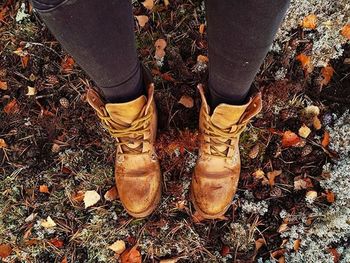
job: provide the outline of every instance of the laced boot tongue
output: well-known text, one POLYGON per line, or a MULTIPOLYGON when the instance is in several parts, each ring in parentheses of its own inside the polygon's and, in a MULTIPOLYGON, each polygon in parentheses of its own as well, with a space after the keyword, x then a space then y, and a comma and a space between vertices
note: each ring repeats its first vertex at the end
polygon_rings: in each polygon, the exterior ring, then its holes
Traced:
MULTIPOLYGON (((212 124, 223 131, 228 132, 233 132, 234 128, 233 126, 237 124, 241 118, 243 114, 247 108, 249 103, 242 105, 238 105, 220 104, 215 108, 213 113, 210 118, 212 124)), ((225 144, 221 144, 220 142, 225 143, 229 143, 229 140, 226 138, 219 138, 215 139, 218 143, 218 145, 215 145, 216 150, 226 154, 228 148, 225 144)))
MULTIPOLYGON (((145 96, 141 96, 133 101, 122 103, 109 103, 105 105, 106 110, 113 121, 112 126, 117 130, 129 128, 134 121, 141 117, 145 114, 145 107, 147 100, 145 96)), ((143 139, 143 135, 139 134, 135 134, 133 135, 131 134, 126 137, 122 136, 118 138, 120 142, 125 142, 126 144, 121 146, 123 151, 126 152, 142 150, 142 144, 141 140, 143 139)))

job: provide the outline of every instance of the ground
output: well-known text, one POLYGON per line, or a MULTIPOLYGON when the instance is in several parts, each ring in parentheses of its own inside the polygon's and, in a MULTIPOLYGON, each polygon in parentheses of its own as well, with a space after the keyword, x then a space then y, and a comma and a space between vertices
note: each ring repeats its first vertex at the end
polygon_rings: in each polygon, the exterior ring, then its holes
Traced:
MULTIPOLYGON (((285 31, 282 40, 277 40, 278 50, 274 48, 268 54, 253 85, 263 92, 263 110, 241 136, 242 173, 237 194, 224 218, 217 220, 200 220, 190 204, 188 191, 192 172, 197 156, 198 117, 200 99, 196 84, 207 80, 207 57, 207 47, 204 9, 201 1, 157 1, 151 12, 138 2, 134 3, 134 16, 146 15, 150 19, 143 28, 136 22, 137 43, 141 60, 152 72, 156 86, 155 97, 160 114, 157 147, 163 173, 163 194, 161 204, 151 216, 145 219, 133 219, 124 211, 118 198, 105 196, 113 187, 114 143, 108 134, 98 123, 97 117, 86 102, 86 89, 94 84, 65 52, 26 2, 7 0, 0 9, 0 182, 0 258, 5 262, 126 262, 126 251, 121 257, 108 247, 118 240, 124 241, 128 249, 133 248, 141 253, 143 262, 261 262, 266 261, 283 262, 295 252, 308 250, 301 237, 294 239, 292 248, 287 245, 293 235, 282 234, 302 224, 311 229, 320 219, 312 216, 311 202, 323 209, 333 206, 342 194, 327 187, 327 174, 323 166, 334 165, 349 148, 329 147, 328 135, 343 125, 334 126, 336 119, 344 114, 350 103, 350 44, 339 32, 341 55, 329 61, 328 67, 316 67, 308 59, 320 34, 317 29, 295 24, 289 28, 287 41, 285 31), (85 208, 83 198, 87 191, 96 191, 102 199, 91 207, 85 208), (164 39, 167 43, 164 59, 154 59, 156 39, 164 39), (178 103, 185 95, 188 103, 178 103)), ((340 252, 350 248, 346 241, 350 232, 322 248, 337 262, 346 257, 340 252)))

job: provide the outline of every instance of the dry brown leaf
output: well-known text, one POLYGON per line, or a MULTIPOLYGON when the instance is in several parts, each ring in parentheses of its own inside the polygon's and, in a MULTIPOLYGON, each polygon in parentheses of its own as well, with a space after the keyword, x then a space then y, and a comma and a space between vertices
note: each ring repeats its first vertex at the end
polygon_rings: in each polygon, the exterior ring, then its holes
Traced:
POLYGON ((61 262, 62 263, 68 263, 67 257, 65 255, 61 262))
POLYGON ((118 254, 122 254, 125 250, 126 249, 126 245, 124 241, 122 240, 117 240, 117 241, 113 243, 113 244, 108 247, 108 248, 112 250, 116 253, 118 254))
POLYGON ((85 192, 83 202, 84 200, 85 208, 86 208, 90 207, 94 205, 100 200, 100 196, 96 191, 92 190, 93 191, 87 191, 85 192))
POLYGON ((169 6, 170 4, 169 0, 164 0, 164 3, 165 7, 169 6))
POLYGON ((326 148, 329 144, 330 140, 330 135, 328 131, 325 131, 324 136, 323 134, 323 138, 321 144, 321 145, 326 148))
POLYGON ((204 24, 200 24, 199 28, 199 32, 200 34, 204 34, 205 26, 204 24))
POLYGON ((327 191, 326 196, 327 201, 330 203, 334 203, 335 199, 335 194, 332 192, 331 191, 327 191))
POLYGON ((282 233, 288 230, 288 228, 289 228, 287 223, 282 223, 278 229, 278 232, 281 233, 282 233))
POLYGON ((83 191, 78 191, 77 193, 73 193, 71 197, 74 202, 82 202, 84 200, 85 192, 83 191))
POLYGON ((320 130, 322 126, 321 122, 318 117, 319 116, 314 116, 313 121, 313 126, 316 130, 320 130))
POLYGON ((310 73, 313 71, 313 66, 311 61, 311 57, 304 54, 299 54, 296 58, 301 64, 303 69, 304 69, 305 74, 310 73))
POLYGON ((258 251, 264 244, 265 246, 265 240, 262 238, 260 238, 256 240, 255 243, 256 251, 258 251))
POLYGON ((140 263, 142 262, 142 258, 140 253, 137 249, 137 245, 136 245, 130 249, 127 250, 122 253, 121 258, 121 263, 140 263))
POLYGON ((332 78, 333 74, 334 74, 334 70, 332 66, 326 66, 321 69, 321 73, 323 78, 320 83, 322 87, 328 84, 332 78))
POLYGON ((8 88, 7 82, 3 81, 0 81, 0 89, 3 90, 7 90, 8 88))
POLYGON ((250 151, 248 155, 251 159, 255 159, 258 155, 260 150, 260 148, 259 144, 256 144, 250 151))
POLYGON ((29 91, 25 94, 28 96, 32 96, 37 94, 37 89, 35 87, 27 86, 28 90, 29 91))
POLYGON ((1 8, 0 11, 0 21, 4 22, 5 19, 7 15, 7 11, 10 9, 7 7, 3 7, 5 8, 1 8))
POLYGON ((167 42, 163 39, 158 39, 155 43, 154 45, 156 49, 159 49, 164 50, 166 48, 167 44, 167 42))
POLYGON ((291 131, 288 130, 283 133, 282 140, 282 146, 285 147, 289 147, 298 145, 301 141, 300 137, 296 134, 291 131))
POLYGON ((208 63, 209 61, 208 57, 203 55, 198 55, 197 60, 197 62, 204 63, 208 63))
POLYGON ((116 200, 117 199, 119 195, 118 194, 117 188, 114 186, 112 187, 106 192, 104 196, 105 200, 110 201, 116 200))
POLYGON ((1 138, 0 141, 0 149, 5 148, 9 147, 8 146, 4 139, 1 138))
POLYGON ((350 40, 350 24, 347 24, 342 28, 341 33, 342 35, 349 40, 350 40))
POLYGON ((336 248, 328 248, 329 253, 333 256, 333 259, 334 263, 338 263, 340 259, 340 255, 341 256, 337 250, 336 248))
POLYGON ((61 240, 56 238, 52 239, 49 241, 49 242, 57 248, 62 248, 64 244, 65 243, 61 240))
POLYGON ((4 108, 4 112, 8 114, 14 114, 19 112, 19 105, 16 99, 14 99, 10 101, 4 108))
POLYGON ((139 27, 144 27, 149 20, 149 17, 144 15, 138 15, 140 16, 135 16, 136 20, 137 18, 138 24, 141 26, 139 27))
POLYGON ((311 188, 313 187, 312 180, 311 182, 310 178, 302 178, 298 179, 294 178, 297 179, 294 182, 294 190, 299 190, 311 188))
POLYGON ((50 216, 49 215, 45 221, 44 219, 41 223, 41 227, 42 226, 45 228, 52 228, 56 226, 56 224, 50 216))
POLYGON ((304 124, 303 123, 302 127, 299 128, 298 132, 299 136, 303 138, 307 138, 311 132, 311 129, 307 126, 304 124))
POLYGON ((142 2, 143 5, 146 9, 151 10, 153 9, 154 5, 154 0, 144 0, 146 1, 142 2))
POLYGON ((301 240, 300 239, 296 239, 294 242, 293 246, 294 250, 294 251, 298 251, 300 247, 301 240))
POLYGON ((268 174, 267 175, 269 182, 270 186, 274 186, 275 184, 275 178, 280 175, 282 174, 282 170, 275 170, 271 172, 266 173, 268 174))
POLYGON ((178 102, 179 103, 186 107, 187 108, 192 108, 194 106, 194 102, 192 97, 185 95, 183 95, 178 102))
POLYGON ((44 193, 49 193, 49 190, 47 185, 40 185, 39 188, 39 192, 44 193))
POLYGON ((75 62, 73 58, 69 56, 64 56, 66 57, 62 60, 61 64, 61 68, 64 73, 68 73, 72 71, 74 66, 75 62))
POLYGON ((5 258, 9 256, 12 252, 12 247, 10 245, 6 244, 0 244, 0 258, 4 259, 5 258))
POLYGON ((303 19, 303 20, 301 24, 302 27, 306 29, 315 29, 316 27, 317 18, 315 14, 311 14, 307 16, 303 19))

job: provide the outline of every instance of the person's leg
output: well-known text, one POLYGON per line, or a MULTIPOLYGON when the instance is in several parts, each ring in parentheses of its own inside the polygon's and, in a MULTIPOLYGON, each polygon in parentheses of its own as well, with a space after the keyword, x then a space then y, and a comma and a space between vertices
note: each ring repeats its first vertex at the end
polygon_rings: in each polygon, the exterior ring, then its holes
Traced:
POLYGON ((62 45, 88 74, 104 94, 105 99, 109 102, 125 102, 136 98, 144 93, 144 86, 142 78, 142 73, 136 50, 134 32, 134 24, 131 0, 118 0, 120 1, 108 0, 99 1, 93 0, 32 0, 35 9, 53 34, 62 45))
POLYGON ((273 41, 275 35, 289 5, 290 0, 206 0, 206 7, 208 30, 209 54, 209 86, 211 103, 214 107, 220 103, 237 104, 242 104, 245 100, 255 76, 273 41))

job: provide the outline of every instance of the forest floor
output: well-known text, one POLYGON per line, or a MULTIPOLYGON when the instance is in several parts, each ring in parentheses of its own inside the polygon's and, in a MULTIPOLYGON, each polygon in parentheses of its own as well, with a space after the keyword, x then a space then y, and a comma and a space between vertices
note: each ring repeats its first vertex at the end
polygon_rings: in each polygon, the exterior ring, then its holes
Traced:
MULTIPOLYGON (((7 1, 0 10, 0 258, 5 262, 117 262, 119 255, 108 247, 118 240, 124 241, 128 250, 122 256, 122 262, 136 262, 140 252, 144 262, 254 262, 259 258, 263 260, 273 259, 283 263, 285 253, 290 253, 282 246, 286 242, 280 235, 287 227, 301 223, 301 218, 286 222, 280 212, 296 215, 311 213, 307 204, 308 199, 316 200, 320 206, 330 206, 337 194, 322 188, 320 183, 324 178, 323 166, 337 158, 338 154, 329 148, 327 126, 332 126, 335 116, 341 116, 350 105, 350 45, 345 43, 343 56, 331 61, 329 68, 316 68, 309 70, 309 64, 296 55, 310 53, 310 41, 306 40, 303 28, 291 28, 291 40, 283 43, 283 53, 269 52, 253 84, 263 92, 263 110, 241 136, 242 173, 237 194, 224 218, 217 220, 202 220, 195 215, 188 193, 191 175, 197 156, 198 114, 201 100, 195 85, 206 80, 207 72, 206 60, 207 48, 204 11, 201 1, 174 1, 167 7, 162 3, 157 3, 151 16, 143 5, 135 3, 134 16, 145 15, 151 17, 143 28, 138 23, 135 28, 140 57, 146 66, 151 69, 156 85, 155 99, 160 113, 157 147, 163 173, 163 192, 161 204, 149 218, 133 219, 124 210, 113 190, 114 144, 87 103, 85 93, 92 82, 64 51, 26 2, 21 6, 21 1, 7 1), (165 60, 156 62, 154 44, 158 38, 167 41, 165 60), (85 209, 83 200, 85 191, 96 191, 102 198, 94 205, 85 209), (275 79, 280 69, 285 73, 282 78, 275 79), (126 261, 127 255, 136 261, 126 261)), ((296 242, 294 249, 300 248, 296 242)))

